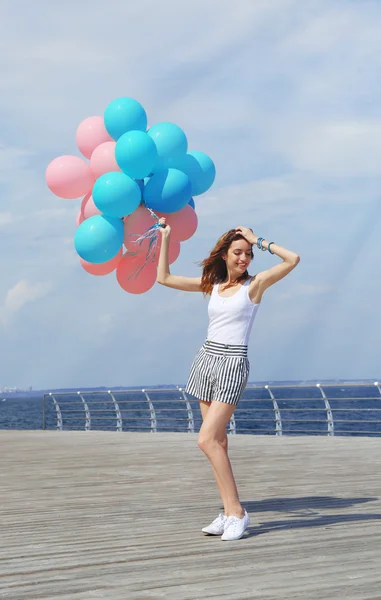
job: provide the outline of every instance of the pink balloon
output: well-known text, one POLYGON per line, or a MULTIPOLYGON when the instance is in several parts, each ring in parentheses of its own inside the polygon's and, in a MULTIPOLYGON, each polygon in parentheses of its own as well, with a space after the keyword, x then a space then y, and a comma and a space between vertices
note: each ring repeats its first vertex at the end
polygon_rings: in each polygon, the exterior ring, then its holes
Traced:
POLYGON ((189 204, 180 210, 174 213, 167 214, 161 213, 156 213, 161 217, 165 217, 168 224, 171 228, 171 237, 178 241, 184 241, 190 238, 194 234, 197 229, 198 223, 197 213, 189 204))
POLYGON ((89 217, 102 214, 100 210, 95 205, 93 200, 92 195, 90 195, 82 210, 84 220, 89 218, 89 217))
MULTIPOLYGON (((177 259, 179 256, 181 248, 180 242, 171 238, 170 240, 168 256, 169 262, 169 264, 173 264, 177 259)), ((155 263, 157 264, 159 259, 161 244, 161 236, 158 240, 157 250, 155 258, 155 263)))
POLYGON ((89 199, 91 195, 91 192, 90 192, 84 196, 81 202, 80 212, 83 213, 84 211, 85 206, 89 199))
POLYGON ((62 198, 73 199, 88 194, 91 190, 95 180, 89 165, 82 159, 78 157, 69 155, 64 155, 53 160, 48 166, 46 172, 46 181, 49 188, 54 194, 62 198))
POLYGON ((112 141, 101 143, 94 151, 91 156, 90 165, 95 178, 98 178, 102 175, 108 172, 115 171, 122 172, 118 165, 115 158, 115 150, 116 142, 112 141))
POLYGON ((124 239, 124 244, 129 251, 137 251, 145 249, 148 249, 149 241, 145 242, 140 246, 135 243, 136 239, 145 232, 153 225, 157 222, 151 215, 147 209, 140 205, 134 212, 125 218, 124 223, 124 230, 125 234, 124 239))
POLYGON ((106 275, 110 273, 116 269, 122 257, 122 249, 118 254, 110 260, 105 263, 97 264, 90 263, 80 258, 80 263, 83 268, 90 274, 98 276, 102 276, 106 275))
POLYGON ((91 197, 91 193, 89 192, 90 193, 86 194, 82 200, 80 209, 77 215, 76 221, 76 225, 77 227, 88 217, 85 217, 84 213, 85 207, 87 203, 91 197))
POLYGON ((121 259, 116 270, 116 274, 117 280, 122 289, 129 293, 136 294, 144 293, 153 287, 156 280, 157 269, 155 264, 151 262, 147 264, 140 270, 143 264, 143 258, 141 255, 135 256, 126 253, 121 259))
MULTIPOLYGON (((153 225, 158 221, 151 215, 148 210, 142 206, 139 206, 132 214, 125 218, 124 223, 125 236, 124 239, 124 244, 128 251, 146 255, 149 249, 150 240, 148 239, 140 244, 136 243, 137 238, 144 233, 153 225)), ((171 264, 177 260, 180 252, 180 242, 175 239, 174 240, 171 235, 169 250, 169 264, 171 264)), ((154 261, 157 264, 160 252, 161 240, 161 234, 158 230, 156 236, 156 251, 154 261)))
POLYGON ((105 142, 112 141, 112 139, 105 128, 103 117, 99 116, 93 116, 87 118, 81 122, 77 129, 76 136, 76 140, 77 146, 82 154, 89 160, 96 147, 105 142))
POLYGON ((180 254, 181 247, 180 242, 173 240, 172 239, 169 248, 169 264, 172 264, 176 261, 180 254))
POLYGON ((82 211, 80 210, 77 215, 76 220, 76 227, 80 227, 78 226, 84 221, 84 217, 82 211))

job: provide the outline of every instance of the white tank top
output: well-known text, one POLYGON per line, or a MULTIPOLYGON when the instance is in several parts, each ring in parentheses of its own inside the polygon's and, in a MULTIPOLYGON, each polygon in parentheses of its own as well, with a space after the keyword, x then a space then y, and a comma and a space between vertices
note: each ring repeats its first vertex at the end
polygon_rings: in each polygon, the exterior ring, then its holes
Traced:
POLYGON ((231 297, 221 297, 218 292, 219 284, 214 285, 208 307, 209 323, 207 337, 208 340, 225 344, 240 345, 248 345, 249 338, 253 324, 259 305, 252 302, 249 297, 249 286, 251 279, 249 278, 244 283, 231 297))

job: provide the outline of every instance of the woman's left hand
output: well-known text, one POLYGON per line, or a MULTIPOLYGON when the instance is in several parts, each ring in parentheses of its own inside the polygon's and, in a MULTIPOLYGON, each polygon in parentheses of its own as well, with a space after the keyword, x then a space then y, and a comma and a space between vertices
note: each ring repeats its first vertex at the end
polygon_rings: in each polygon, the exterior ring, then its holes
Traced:
POLYGON ((253 232, 251 229, 241 226, 239 226, 235 229, 237 233, 241 233, 246 240, 251 244, 256 244, 257 242, 257 237, 253 232))

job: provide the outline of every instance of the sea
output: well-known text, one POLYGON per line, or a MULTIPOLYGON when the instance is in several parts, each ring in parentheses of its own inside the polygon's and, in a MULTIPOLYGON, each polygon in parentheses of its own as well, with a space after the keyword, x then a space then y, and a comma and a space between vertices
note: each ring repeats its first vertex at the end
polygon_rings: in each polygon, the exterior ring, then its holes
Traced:
MULTIPOLYGON (((198 431, 201 425, 201 416, 198 401, 190 396, 185 397, 178 386, 155 386, 145 390, 128 388, 89 388, 81 390, 67 390, 41 391, 30 393, 0 393, 0 429, 27 430, 92 430, 172 432, 198 431)), ((248 385, 230 423, 226 426, 231 433, 276 435, 330 435, 353 436, 381 436, 381 392, 373 381, 339 381, 322 383, 319 390, 315 382, 269 382, 267 389, 263 383, 248 385)))

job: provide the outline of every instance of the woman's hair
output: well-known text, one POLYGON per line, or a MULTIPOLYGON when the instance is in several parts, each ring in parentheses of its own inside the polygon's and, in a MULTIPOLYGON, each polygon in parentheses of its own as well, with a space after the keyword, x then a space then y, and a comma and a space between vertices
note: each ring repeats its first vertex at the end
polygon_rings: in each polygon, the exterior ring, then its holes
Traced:
MULTIPOLYGON (((206 295, 211 294, 214 285, 221 282, 226 278, 227 272, 226 261, 221 257, 227 253, 230 246, 234 241, 242 239, 246 240, 242 234, 238 233, 233 228, 221 236, 212 250, 208 258, 204 259, 200 264, 202 268, 201 287, 201 291, 206 295)), ((246 280, 249 276, 248 272, 246 269, 245 272, 237 278, 236 282, 228 284, 225 289, 231 287, 234 283, 246 280)), ((251 257, 253 260, 254 256, 252 247, 251 248, 251 257)))

